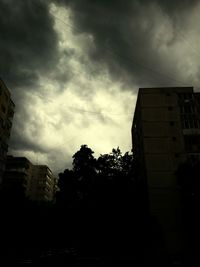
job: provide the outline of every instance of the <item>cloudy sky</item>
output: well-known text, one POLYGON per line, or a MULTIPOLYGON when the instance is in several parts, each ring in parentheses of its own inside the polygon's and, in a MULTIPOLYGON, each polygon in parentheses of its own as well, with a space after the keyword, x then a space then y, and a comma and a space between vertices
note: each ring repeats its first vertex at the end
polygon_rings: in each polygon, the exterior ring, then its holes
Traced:
POLYGON ((190 0, 171 1, 159 0, 122 0, 0 0, 0 75, 10 90, 16 107, 10 143, 9 154, 26 156, 34 163, 47 164, 56 173, 63 170, 71 165, 72 155, 79 149, 82 144, 86 144, 95 151, 95 156, 105 153, 109 153, 113 148, 119 146, 123 152, 131 150, 131 137, 130 133, 137 91, 139 87, 165 86, 193 86, 197 91, 200 79, 200 52, 199 48, 200 36, 200 1, 190 0))

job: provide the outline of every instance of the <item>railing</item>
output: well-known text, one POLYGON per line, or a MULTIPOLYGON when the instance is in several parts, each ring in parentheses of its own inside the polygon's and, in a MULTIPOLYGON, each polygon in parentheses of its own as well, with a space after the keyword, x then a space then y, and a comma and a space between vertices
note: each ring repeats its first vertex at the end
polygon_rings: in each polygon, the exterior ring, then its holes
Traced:
POLYGON ((190 128, 188 129, 183 129, 183 134, 186 135, 200 135, 200 129, 196 128, 190 128))
POLYGON ((14 111, 10 109, 8 111, 8 116, 9 118, 13 118, 14 114, 14 111))
POLYGON ((10 99, 10 105, 12 108, 13 110, 15 107, 15 106, 14 102, 10 99))

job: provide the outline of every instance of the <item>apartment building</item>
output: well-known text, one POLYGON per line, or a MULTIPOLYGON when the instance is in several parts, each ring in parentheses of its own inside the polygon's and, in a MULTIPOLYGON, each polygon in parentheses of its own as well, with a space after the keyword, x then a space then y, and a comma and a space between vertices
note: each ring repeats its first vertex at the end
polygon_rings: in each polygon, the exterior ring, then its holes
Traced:
POLYGON ((8 156, 7 156, 5 169, 3 177, 3 189, 6 193, 7 191, 8 196, 12 197, 11 194, 15 195, 19 193, 21 193, 23 198, 24 193, 27 198, 28 196, 28 189, 30 185, 32 173, 32 169, 33 165, 26 157, 14 157, 10 155, 8 156))
POLYGON ((58 180, 47 166, 43 165, 35 165, 30 162, 27 158, 21 157, 7 156, 6 165, 3 180, 3 189, 10 194, 19 191, 23 190, 24 193, 27 198, 33 201, 41 202, 46 201, 50 201, 51 202, 55 201, 55 196, 58 189, 57 184, 58 180))
POLYGON ((8 149, 8 144, 10 136, 12 125, 12 118, 13 120, 15 106, 11 98, 11 97, 10 93, 4 82, 0 79, 0 184, 2 183, 3 173, 5 169, 5 162, 8 149))
POLYGON ((29 198, 34 201, 55 201, 55 195, 58 190, 57 184, 58 180, 56 176, 51 171, 48 166, 44 165, 34 165, 33 168, 31 182, 28 191, 29 198))
POLYGON ((177 186, 176 172, 180 163, 185 161, 189 156, 193 161, 200 157, 200 94, 194 92, 192 87, 171 87, 169 88, 140 88, 138 94, 132 128, 132 144, 134 154, 140 165, 140 174, 139 178, 143 184, 147 188, 150 210, 161 226, 168 249, 174 253, 181 248, 181 234, 179 231, 181 223, 180 204, 180 195, 177 186))

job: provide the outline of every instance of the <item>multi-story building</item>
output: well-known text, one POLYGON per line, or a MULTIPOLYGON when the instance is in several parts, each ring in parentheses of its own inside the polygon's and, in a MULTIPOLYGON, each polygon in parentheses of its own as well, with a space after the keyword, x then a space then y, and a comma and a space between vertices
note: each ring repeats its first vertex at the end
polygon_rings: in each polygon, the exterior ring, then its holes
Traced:
POLYGON ((46 201, 55 201, 55 195, 58 189, 57 184, 58 180, 57 179, 52 172, 47 166, 43 165, 33 165, 27 158, 23 157, 19 157, 7 156, 6 164, 6 168, 4 173, 3 182, 3 187, 4 191, 9 192, 14 192, 19 193, 16 191, 23 191, 26 197, 33 201, 39 201, 37 202, 46 201))
POLYGON ((0 185, 2 182, 3 173, 5 169, 5 163, 8 147, 8 143, 11 131, 12 124, 12 120, 14 115, 14 110, 15 106, 12 100, 11 101, 11 96, 9 91, 4 82, 0 79, 0 185))
POLYGON ((33 168, 31 182, 28 191, 29 198, 34 201, 54 201, 55 199, 55 195, 58 190, 57 184, 58 180, 54 175, 50 169, 45 165, 34 165, 33 168))
POLYGON ((23 157, 19 157, 7 156, 6 162, 6 166, 3 178, 3 190, 9 194, 7 195, 21 193, 28 197, 28 189, 30 186, 33 165, 32 164, 27 158, 23 157))
POLYGON ((200 94, 194 92, 192 87, 173 87, 168 88, 140 88, 138 94, 132 128, 132 142, 134 154, 140 165, 140 180, 147 189, 149 202, 149 206, 151 213, 155 216, 161 227, 167 247, 173 252, 180 250, 181 244, 180 232, 179 232, 181 220, 180 211, 180 196, 177 187, 177 183, 176 172, 180 163, 185 161, 189 157, 194 160, 200 156, 200 94))

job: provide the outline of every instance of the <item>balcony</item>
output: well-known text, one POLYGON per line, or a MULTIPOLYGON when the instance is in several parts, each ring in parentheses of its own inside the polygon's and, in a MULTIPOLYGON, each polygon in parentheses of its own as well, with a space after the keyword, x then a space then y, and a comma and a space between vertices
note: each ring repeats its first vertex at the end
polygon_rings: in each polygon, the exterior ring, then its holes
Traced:
POLYGON ((10 119, 8 118, 6 122, 6 129, 8 129, 8 130, 12 127, 12 123, 10 119))
POLYGON ((10 107, 13 111, 15 109, 15 105, 13 101, 10 99, 10 107))
POLYGON ((14 115, 14 111, 10 109, 9 109, 7 114, 9 119, 12 119, 14 115))
POLYGON ((7 167, 7 171, 12 172, 18 173, 22 173, 26 175, 29 173, 27 169, 26 168, 12 167, 7 167))
POLYGON ((191 128, 187 129, 183 129, 183 135, 200 135, 200 129, 198 128, 191 128))
POLYGON ((9 150, 8 149, 8 146, 6 142, 5 144, 4 140, 1 145, 1 149, 5 151, 9 150))

